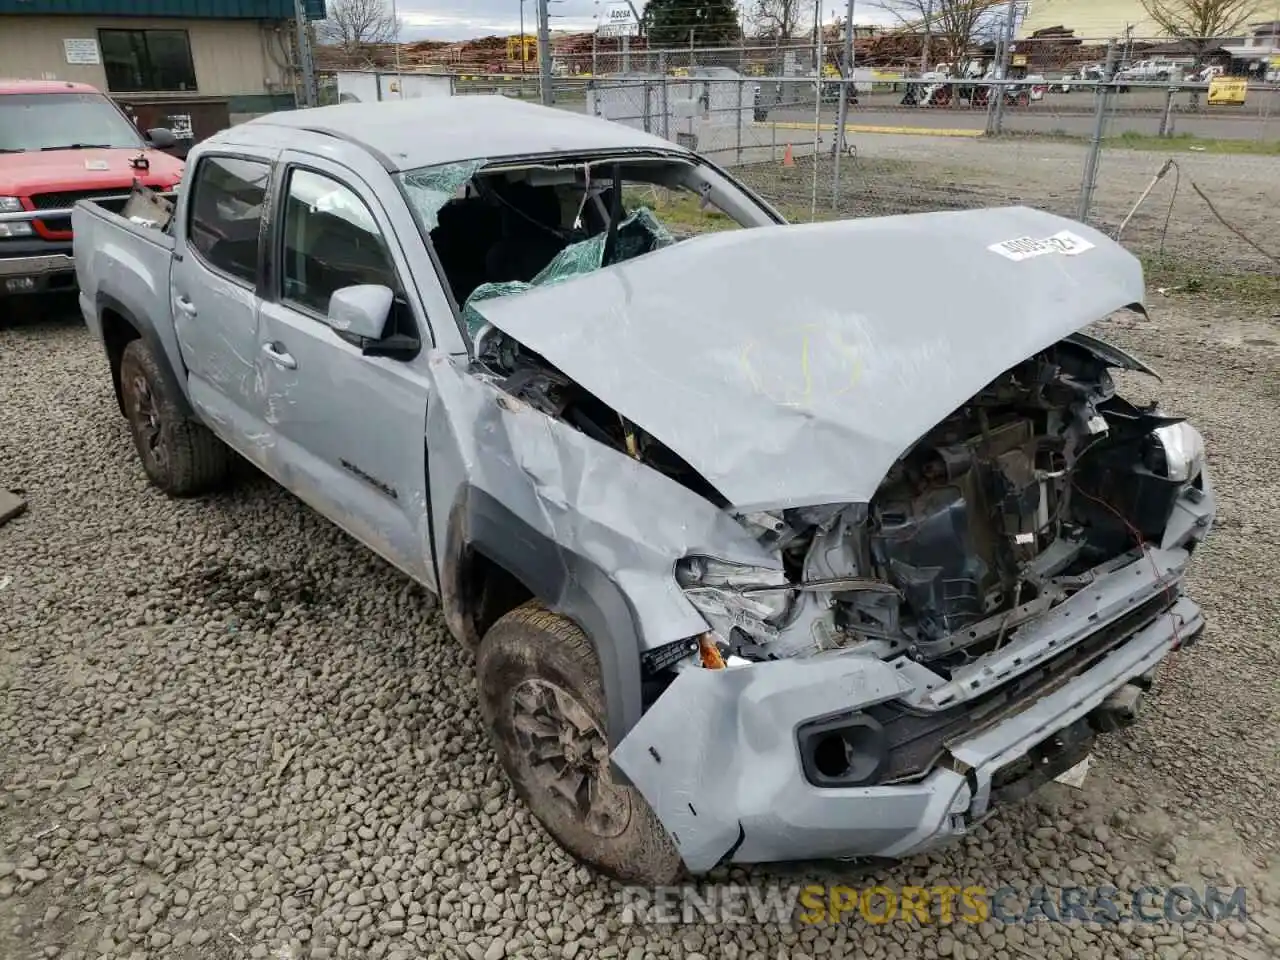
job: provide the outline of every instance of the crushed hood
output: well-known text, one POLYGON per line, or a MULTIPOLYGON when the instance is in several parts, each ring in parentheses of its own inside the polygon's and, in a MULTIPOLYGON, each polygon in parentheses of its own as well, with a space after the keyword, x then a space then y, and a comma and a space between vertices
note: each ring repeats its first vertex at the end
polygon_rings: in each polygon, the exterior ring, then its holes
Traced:
POLYGON ((1077 222, 1026 208, 1006 208, 739 230, 704 236, 559 284, 481 303, 483 317, 674 450, 739 508, 868 501, 891 466, 918 438, 1002 372, 1094 321, 1143 299, 1143 275, 1138 259, 1098 232, 1077 222))

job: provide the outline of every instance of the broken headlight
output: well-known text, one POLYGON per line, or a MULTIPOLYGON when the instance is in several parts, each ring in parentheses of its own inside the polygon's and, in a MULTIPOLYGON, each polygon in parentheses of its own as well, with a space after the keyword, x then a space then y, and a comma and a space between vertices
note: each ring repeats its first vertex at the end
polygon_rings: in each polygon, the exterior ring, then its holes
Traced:
POLYGON ((713 629, 727 637, 729 630, 736 625, 753 635, 773 632, 767 624, 784 619, 790 608, 793 596, 790 584, 782 570, 742 564, 701 556, 690 556, 678 561, 675 571, 676 579, 690 601, 708 620, 713 629))
POLYGON ((1157 475, 1173 481, 1188 482, 1199 476, 1203 469, 1205 461, 1205 447, 1203 438, 1199 431, 1189 423, 1183 422, 1160 427, 1154 430, 1147 448, 1147 466, 1157 475))

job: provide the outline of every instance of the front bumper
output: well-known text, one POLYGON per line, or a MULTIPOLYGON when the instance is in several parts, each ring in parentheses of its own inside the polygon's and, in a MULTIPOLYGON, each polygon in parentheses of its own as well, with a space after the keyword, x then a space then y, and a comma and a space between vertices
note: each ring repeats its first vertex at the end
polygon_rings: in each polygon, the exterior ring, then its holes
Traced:
POLYGON ((52 245, 42 242, 21 242, 25 248, 20 253, 14 249, 20 241, 6 241, 6 247, 0 250, 0 294, 41 292, 53 289, 71 289, 75 282, 75 267, 68 243, 64 252, 60 249, 61 243, 52 252, 46 249, 52 245), (29 281, 21 283, 9 281, 29 281))
POLYGON ((685 669, 616 748, 613 760, 643 794, 673 838, 690 871, 704 872, 723 860, 758 862, 864 857, 900 858, 925 851, 964 834, 991 811, 995 788, 1044 743, 1072 731, 1114 691, 1150 672, 1173 650, 1200 632, 1205 622, 1197 604, 1175 593, 1190 552, 1177 546, 1158 550, 1109 574, 1058 607, 1050 625, 1059 652, 1085 639, 1122 616, 1098 615, 1100 600, 1121 596, 1120 607, 1139 602, 1158 588, 1174 602, 1075 676, 984 727, 978 727, 946 744, 946 754, 918 781, 867 787, 816 787, 805 778, 795 733, 804 723, 890 701, 926 701, 918 665, 905 661, 886 662, 841 652, 721 670, 685 669))

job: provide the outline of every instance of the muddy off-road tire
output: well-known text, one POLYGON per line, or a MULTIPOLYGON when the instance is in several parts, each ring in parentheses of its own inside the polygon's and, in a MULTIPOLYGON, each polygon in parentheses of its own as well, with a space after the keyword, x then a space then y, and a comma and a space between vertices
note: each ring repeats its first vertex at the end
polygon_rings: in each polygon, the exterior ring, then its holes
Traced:
POLYGON ((232 460, 231 451, 204 426, 183 416, 160 370, 159 363, 146 342, 137 338, 125 346, 120 364, 120 379, 122 403, 137 452, 147 476, 154 485, 170 495, 189 496, 215 489, 226 481, 232 460))
POLYGON ((637 789, 614 782, 610 772, 605 703, 598 661, 589 639, 573 622, 532 601, 506 614, 485 634, 478 651, 477 670, 481 709, 497 753, 520 798, 562 847, 583 863, 624 882, 660 885, 673 882, 681 873, 681 859, 665 829, 637 789))

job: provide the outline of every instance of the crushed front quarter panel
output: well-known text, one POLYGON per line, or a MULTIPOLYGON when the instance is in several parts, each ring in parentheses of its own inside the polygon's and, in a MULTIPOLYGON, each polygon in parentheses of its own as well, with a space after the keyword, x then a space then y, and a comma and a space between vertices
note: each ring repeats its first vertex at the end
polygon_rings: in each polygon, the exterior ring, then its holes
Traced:
POLYGON ((659 580, 655 593, 677 599, 678 616, 662 617, 668 603, 636 603, 636 614, 666 641, 707 629, 685 598, 673 575, 673 564, 688 552, 705 552, 737 562, 777 568, 782 562, 761 548, 727 513, 648 466, 598 442, 461 369, 459 358, 437 355, 430 359, 437 393, 425 424, 431 457, 430 472, 435 504, 453 503, 452 491, 464 483, 484 490, 557 544, 590 556, 623 579, 659 580), (437 442, 448 437, 453 445, 437 442))
POLYGON ((514 573, 528 572, 527 585, 538 579, 545 589, 530 588, 548 607, 576 621, 593 642, 599 659, 606 699, 611 744, 616 744, 642 715, 640 661, 642 650, 701 634, 708 627, 674 580, 674 564, 686 552, 706 552, 731 561, 779 568, 781 559, 766 552, 726 513, 669 478, 517 400, 467 369, 464 360, 435 351, 428 362, 434 387, 426 418, 425 444, 436 556, 440 561, 444 597, 451 598, 446 566, 472 543, 470 530, 453 528, 454 511, 485 505, 499 515, 496 548, 506 555, 489 557, 514 573))
MULTIPOLYGON (((513 398, 465 369, 463 361, 437 352, 430 363, 436 390, 427 414, 426 434, 432 501, 440 519, 467 486, 485 492, 539 534, 570 553, 585 558, 607 573, 628 597, 646 647, 703 633, 707 626, 680 589, 673 576, 674 563, 687 552, 707 552, 733 561, 775 568, 782 562, 762 549, 729 515, 673 480, 513 398)), ((436 522, 437 555, 444 556, 448 548, 445 524, 436 522)))
POLYGON ((1140 262, 1116 243, 1085 225, 1024 207, 747 229, 706 235, 559 284, 475 305, 485 318, 675 451, 739 509, 870 500, 891 465, 924 433, 1002 372, 1097 319, 1142 301, 1143 277, 1140 262), (1070 254, 1050 251, 1016 261, 989 248, 1006 240, 1052 238, 1065 232, 1079 240, 1070 254), (926 281, 911 272, 918 263, 929 264, 926 281))

